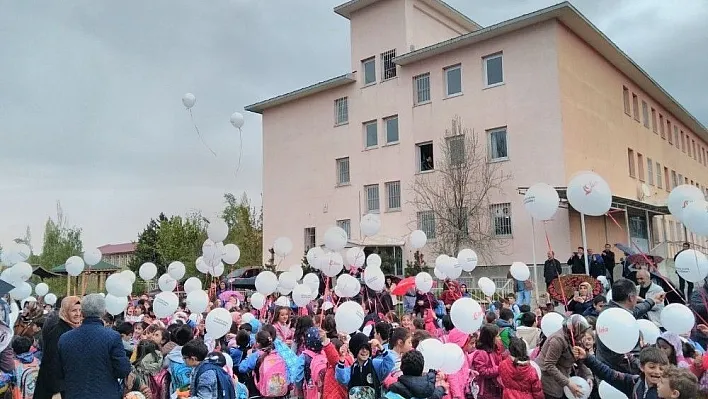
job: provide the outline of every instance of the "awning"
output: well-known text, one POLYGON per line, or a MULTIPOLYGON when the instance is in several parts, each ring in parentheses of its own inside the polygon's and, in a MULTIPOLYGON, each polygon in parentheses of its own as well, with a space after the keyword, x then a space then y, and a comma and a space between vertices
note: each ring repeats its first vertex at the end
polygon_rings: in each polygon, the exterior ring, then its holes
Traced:
MULTIPOLYGON (((624 210, 628 208, 634 208, 640 210, 649 212, 650 214, 659 215, 669 215, 670 213, 667 206, 662 204, 653 204, 633 199, 612 195, 612 208, 624 210)), ((566 185, 561 187, 554 187, 556 190, 562 202, 569 205, 567 198, 567 189, 566 185)), ((520 195, 525 195, 525 194, 529 187, 518 187, 517 190, 520 195)))
MULTIPOLYGON (((389 237, 377 235, 372 237, 367 237, 361 240, 357 239, 349 239, 347 244, 344 248, 361 247, 400 247, 405 245, 405 241, 404 241, 399 238, 389 237)), ((320 247, 325 248, 324 244, 320 247)))

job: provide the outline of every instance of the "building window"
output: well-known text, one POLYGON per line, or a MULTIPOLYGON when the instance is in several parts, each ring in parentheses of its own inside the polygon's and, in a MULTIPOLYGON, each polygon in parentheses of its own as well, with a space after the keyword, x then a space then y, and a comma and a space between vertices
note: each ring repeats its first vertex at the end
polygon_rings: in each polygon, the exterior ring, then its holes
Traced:
POLYGON ((418 105, 430 102, 430 73, 424 73, 426 74, 419 75, 413 78, 414 86, 415 105, 418 105))
MULTIPOLYGON (((667 134, 670 135, 671 135, 671 130, 672 132, 671 126, 672 126, 671 122, 667 117, 667 134)), ((663 135, 662 138, 664 138, 663 135)))
POLYGON ((677 175, 675 171, 673 169, 671 172, 671 177, 672 189, 678 186, 679 185, 677 175))
POLYGON ((673 145, 674 142, 673 135, 669 129, 668 134, 668 141, 669 145, 673 145))
POLYGON ((364 85, 372 84, 376 82, 375 57, 372 57, 363 61, 362 62, 362 67, 364 78, 364 85))
POLYGON ((378 213, 380 209, 379 191, 379 187, 378 183, 373 185, 368 185, 364 186, 365 193, 366 197, 366 211, 369 213, 378 213))
POLYGON ((389 211, 396 210, 400 210, 401 206, 401 198, 400 181, 394 181, 385 183, 386 194, 387 198, 387 203, 386 210, 389 211))
POLYGON ((364 129, 365 143, 365 147, 368 148, 374 147, 378 145, 378 141, 377 122, 376 120, 372 121, 366 122, 363 125, 364 129))
POLYGON ((677 185, 685 184, 684 183, 684 179, 683 175, 679 173, 678 176, 678 181, 677 185))
POLYGON ((632 93, 633 114, 635 121, 640 121, 639 104, 638 96, 634 93, 632 93))
POLYGON ((489 143, 489 151, 490 161, 508 160, 507 133, 506 127, 490 130, 488 131, 489 143))
POLYGON ((666 167, 664 167, 664 177, 665 187, 664 187, 667 192, 671 190, 670 177, 669 173, 669 169, 666 167))
POLYGON ((652 159, 651 158, 647 158, 647 178, 649 185, 654 186, 654 177, 653 168, 654 164, 652 159))
POLYGON ((393 78, 397 76, 396 65, 393 60, 396 56, 396 50, 392 49, 381 54, 382 72, 382 80, 387 80, 393 78))
POLYGON ((657 126, 656 111, 653 107, 651 110, 652 125, 652 129, 654 133, 657 133, 657 126))
POLYGON ((464 163, 465 159, 465 135, 459 135, 446 138, 447 151, 449 156, 449 162, 451 166, 458 166, 464 163))
POLYGON ((644 164, 644 158, 642 154, 638 152, 637 156, 638 172, 638 177, 640 181, 645 181, 644 164))
POLYGON ((456 65, 444 69, 446 91, 445 95, 448 97, 462 93, 461 70, 461 65, 456 65))
POLYGON ((306 251, 316 246, 316 228, 314 227, 308 227, 304 229, 304 247, 305 251, 306 251))
POLYGON ((659 162, 656 162, 656 184, 659 189, 663 188, 662 183, 662 179, 661 170, 662 172, 661 166, 659 162))
POLYGON ((635 178, 636 176, 636 172, 634 151, 632 149, 628 149, 628 161, 629 173, 630 177, 635 178))
POLYGON ((348 185, 350 182, 350 162, 348 157, 344 158, 336 159, 337 180, 337 185, 348 185))
MULTIPOLYGON (((676 148, 680 148, 679 135, 678 127, 676 126, 674 126, 674 139, 676 147, 676 148)), ((671 134, 670 130, 669 133, 670 134, 671 134)))
POLYGON ((484 66, 485 78, 486 82, 485 83, 486 87, 498 85, 503 83, 503 56, 501 53, 494 55, 488 56, 483 58, 484 66))
POLYGON ((692 139, 692 149, 691 156, 695 159, 697 160, 696 148, 696 144, 694 139, 692 139))
POLYGON ((498 237, 507 237, 512 235, 511 212, 511 203, 502 203, 500 204, 492 204, 490 207, 493 230, 493 234, 498 237))
POLYGON ((623 94, 624 112, 628 115, 632 114, 631 113, 630 108, 630 98, 629 89, 625 86, 623 86, 623 94))
POLYGON ((341 228, 346 232, 347 236, 347 237, 351 237, 351 219, 344 219, 340 220, 336 220, 336 226, 341 228))
POLYGON ((704 165, 706 164, 706 152, 704 147, 702 147, 701 150, 701 157, 699 161, 699 163, 700 163, 704 165))
MULTIPOLYGON (((661 138, 665 138, 665 134, 664 119, 663 115, 660 114, 659 117, 659 126, 660 130, 661 138)), ((670 135, 670 132, 669 133, 670 135)))
POLYGON ((384 119, 385 132, 386 136, 386 144, 397 143, 399 140, 399 133, 398 116, 387 117, 389 118, 384 119))
POLYGON ((348 97, 344 97, 335 100, 334 104, 335 120, 335 125, 342 125, 348 123, 348 97))
POLYGON ((642 109, 643 123, 646 128, 650 128, 649 115, 648 104, 644 101, 642 101, 642 109))
POLYGON ((680 133, 681 141, 681 149, 685 154, 686 150, 686 138, 683 131, 681 129, 680 133))
POLYGON ((418 228, 424 232, 428 239, 435 239, 436 234, 436 230, 435 215, 433 211, 423 211, 421 212, 417 212, 417 222, 418 228))
POLYGON ((418 172, 422 172, 429 171, 434 169, 434 164, 433 143, 431 142, 416 144, 417 150, 417 154, 418 172))

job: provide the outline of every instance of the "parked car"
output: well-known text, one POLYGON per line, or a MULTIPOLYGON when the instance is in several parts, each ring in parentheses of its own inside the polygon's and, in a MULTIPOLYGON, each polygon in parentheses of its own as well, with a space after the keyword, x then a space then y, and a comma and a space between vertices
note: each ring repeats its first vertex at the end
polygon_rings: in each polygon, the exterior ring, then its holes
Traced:
POLYGON ((233 270, 233 271, 222 277, 221 281, 226 283, 228 289, 246 289, 255 290, 255 278, 263 269, 259 267, 246 267, 233 270))

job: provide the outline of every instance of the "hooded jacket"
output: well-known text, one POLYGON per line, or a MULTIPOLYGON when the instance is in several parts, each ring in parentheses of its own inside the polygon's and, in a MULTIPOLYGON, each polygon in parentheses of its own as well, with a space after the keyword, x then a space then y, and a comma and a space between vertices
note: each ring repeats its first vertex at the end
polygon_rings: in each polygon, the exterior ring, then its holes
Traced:
POLYGON ((658 339, 662 340, 670 345, 674 348, 674 353, 678 367, 685 368, 690 368, 690 363, 686 361, 686 360, 683 354, 683 347, 681 338, 676 334, 668 331, 661 334, 661 335, 658 339))
POLYGON ((499 369, 500 379, 504 388, 502 399, 544 399, 545 397, 540 379, 535 369, 531 365, 529 361, 519 362, 515 365, 513 358, 507 358, 500 364, 499 369))
MULTIPOLYGON (((470 375, 470 364, 467 356, 465 356, 462 366, 456 373, 447 375, 447 380, 449 384, 449 397, 454 398, 464 398, 467 391, 469 391, 470 375)), ((463 349, 469 338, 468 334, 454 327, 442 340, 445 343, 453 343, 463 349)))
POLYGON ((156 357, 154 354, 148 354, 141 359, 139 363, 133 366, 130 373, 124 382, 124 395, 132 391, 139 391, 148 399, 153 399, 149 381, 151 377, 155 376, 162 368, 162 355, 158 352, 156 357))
POLYGON ((399 395, 403 398, 428 399, 442 399, 445 394, 444 388, 435 386, 436 378, 436 372, 430 370, 426 375, 418 376, 411 376, 403 375, 398 378, 398 382, 391 385, 389 389, 389 394, 385 397, 390 398, 397 398, 396 396, 390 395, 391 393, 399 395))

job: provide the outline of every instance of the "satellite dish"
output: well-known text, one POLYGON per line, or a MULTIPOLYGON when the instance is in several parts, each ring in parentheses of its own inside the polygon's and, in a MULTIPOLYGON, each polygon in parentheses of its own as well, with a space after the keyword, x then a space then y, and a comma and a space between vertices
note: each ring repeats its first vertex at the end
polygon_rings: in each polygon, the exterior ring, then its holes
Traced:
POLYGON ((652 196, 652 193, 650 188, 647 184, 643 183, 641 187, 644 197, 648 197, 647 198, 652 196))

